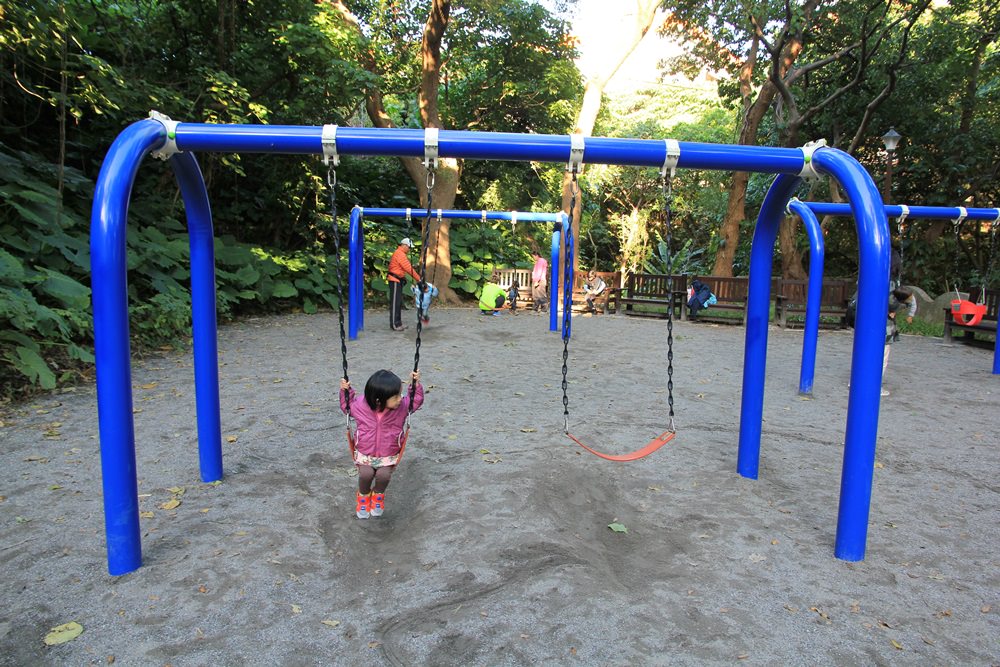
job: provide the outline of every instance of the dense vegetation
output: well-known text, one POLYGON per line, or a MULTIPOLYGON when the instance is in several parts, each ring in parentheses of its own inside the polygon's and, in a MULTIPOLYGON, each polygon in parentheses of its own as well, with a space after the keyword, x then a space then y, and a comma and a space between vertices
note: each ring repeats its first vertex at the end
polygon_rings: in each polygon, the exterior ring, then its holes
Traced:
MULTIPOLYGON (((574 65, 575 44, 559 11, 572 4, 514 0, 273 0, 198 2, 187 0, 23 0, 0 8, 0 397, 71 381, 92 372, 88 214, 102 157, 120 130, 155 109, 184 122, 369 125, 376 107, 393 126, 421 127, 422 39, 430 7, 450 9, 442 44, 436 101, 444 127, 498 131, 562 133, 573 127, 586 80, 574 65)), ((988 206, 1000 204, 1000 96, 999 11, 983 1, 838 3, 835 13, 807 1, 787 12, 784 4, 756 3, 750 24, 740 6, 721 1, 707 3, 663 2, 674 18, 666 28, 687 43, 686 57, 670 62, 672 72, 723 72, 716 95, 668 85, 606 98, 594 134, 793 146, 818 136, 854 154, 882 182, 886 159, 878 136, 892 125, 904 136, 894 160, 892 199, 911 204, 988 206), (778 70, 780 85, 748 138, 747 121, 778 70), (771 68, 781 46, 798 38, 801 49, 786 71, 771 68)), ((214 212, 220 317, 336 306, 325 171, 315 156, 274 156, 199 154, 214 212)), ((128 251, 132 336, 140 347, 183 344, 189 332, 188 245, 182 204, 168 166, 151 160, 139 172, 130 209, 128 251)), ((651 171, 596 166, 585 171, 580 251, 584 265, 635 270, 663 270, 664 212, 658 177, 651 171)), ((733 174, 680 172, 673 183, 674 269, 711 271, 721 255, 732 272, 744 273, 753 218, 771 178, 753 176, 746 185, 746 214, 737 217, 738 247, 726 246, 733 174)), ((909 224, 903 237, 906 280, 937 294, 955 282, 998 281, 1000 249, 986 226, 932 221, 909 224)), ((455 207, 554 211, 560 207, 561 166, 481 161, 461 166, 455 207)), ((450 229, 451 286, 459 295, 476 292, 489 265, 523 263, 547 231, 465 223, 450 229)), ((350 206, 418 206, 419 194, 402 161, 385 158, 346 158, 338 171, 341 230, 350 206)), ((399 236, 420 234, 404 222, 373 220, 366 241, 368 276, 379 276, 399 236)), ((856 238, 849 220, 826 221, 828 274, 850 276, 855 271, 856 238)), ((783 242, 780 270, 793 273, 807 263, 805 235, 793 232, 783 242)), ((821 182, 807 196, 837 197, 821 182)), ((385 284, 374 278, 369 287, 376 301, 385 284)))

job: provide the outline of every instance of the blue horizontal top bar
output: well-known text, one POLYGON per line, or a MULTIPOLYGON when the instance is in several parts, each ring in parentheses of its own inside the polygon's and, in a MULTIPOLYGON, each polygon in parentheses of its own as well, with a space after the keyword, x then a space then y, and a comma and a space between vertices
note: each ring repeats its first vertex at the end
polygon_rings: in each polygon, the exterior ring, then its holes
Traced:
MULTIPOLYGON (((452 219, 471 219, 482 220, 485 213, 485 220, 495 220, 525 222, 560 222, 567 216, 563 213, 529 212, 478 211, 466 210, 432 209, 432 217, 438 217, 452 219)), ((426 214, 426 208, 418 207, 409 209, 401 208, 368 208, 355 206, 365 217, 395 217, 406 218, 408 209, 411 218, 423 218, 426 214)))
MULTIPOLYGON (((909 206, 906 218, 935 218, 956 220, 961 214, 959 207, 913 206, 909 206)), ((838 215, 851 216, 852 212, 849 204, 843 203, 809 202, 803 202, 808 208, 818 215, 838 215)), ((993 221, 1000 219, 1000 208, 966 208, 966 219, 972 220, 993 221)), ((903 208, 899 205, 885 205, 884 210, 887 217, 899 217, 903 215, 903 208)))
MULTIPOLYGON (((179 123, 175 131, 177 148, 182 151, 250 152, 297 154, 322 154, 322 128, 317 126, 240 125, 179 123)), ((569 162, 571 142, 569 135, 520 134, 441 130, 438 137, 439 157, 551 162, 569 162)), ((681 168, 800 174, 803 168, 804 156, 801 149, 679 142, 680 152, 677 166, 681 168)), ((370 155, 424 157, 424 130, 414 129, 337 127, 336 146, 339 155, 370 155)), ((661 168, 666 156, 665 140, 585 137, 583 162, 590 164, 612 164, 661 168)))

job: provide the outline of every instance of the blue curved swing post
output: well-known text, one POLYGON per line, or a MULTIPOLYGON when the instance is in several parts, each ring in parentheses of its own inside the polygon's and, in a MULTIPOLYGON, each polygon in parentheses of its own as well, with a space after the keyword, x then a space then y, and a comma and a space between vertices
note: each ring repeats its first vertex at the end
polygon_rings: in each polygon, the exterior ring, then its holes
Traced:
MULTIPOLYGON (((102 278, 93 282, 94 321, 98 405, 109 573, 120 576, 141 566, 126 283, 125 238, 128 203, 135 175, 145 155, 155 151, 171 156, 184 197, 192 233, 192 273, 195 374, 201 479, 212 482, 222 476, 213 277, 210 211, 193 153, 198 151, 324 155, 322 126, 219 125, 175 122, 161 118, 142 120, 126 128, 110 147, 97 182, 91 225, 92 273, 102 278)), ((806 170, 834 177, 847 194, 859 233, 861 294, 859 298, 835 556, 851 561, 864 557, 877 430, 883 330, 887 301, 886 290, 864 288, 885 285, 888 278, 888 230, 882 203, 871 177, 852 157, 836 149, 822 148, 808 154, 801 149, 680 142, 676 167, 779 174, 766 199, 753 239, 745 348, 746 352, 737 469, 741 475, 757 478, 760 445, 771 265, 777 228, 793 190, 806 170)), ((582 144, 582 162, 660 168, 672 161, 667 141, 592 137, 572 139, 568 136, 440 131, 436 143, 439 157, 570 163, 574 144, 582 144)), ((428 157, 424 130, 343 127, 335 133, 338 154, 428 157)), ((360 225, 351 232, 352 247, 361 248, 360 225)), ((570 253, 572 240, 568 225, 563 228, 570 253)), ((563 285, 564 300, 572 285, 567 279, 563 285)), ((355 276, 361 257, 354 250, 355 276)))

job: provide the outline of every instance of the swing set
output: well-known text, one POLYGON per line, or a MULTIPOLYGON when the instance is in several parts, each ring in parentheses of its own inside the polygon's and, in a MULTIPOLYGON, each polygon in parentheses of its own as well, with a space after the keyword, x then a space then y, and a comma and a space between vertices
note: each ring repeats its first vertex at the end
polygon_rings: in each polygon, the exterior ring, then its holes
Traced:
MULTIPOLYGON (((192 331, 200 479, 208 483, 223 478, 217 342, 213 228, 207 190, 195 156, 196 152, 367 155, 432 158, 493 159, 565 163, 574 174, 574 212, 576 191, 575 176, 586 157, 586 163, 659 168, 664 175, 677 168, 740 171, 777 174, 760 211, 751 248, 737 470, 744 477, 757 479, 761 444, 771 276, 777 231, 789 200, 804 177, 828 176, 839 182, 853 210, 859 237, 859 292, 839 506, 834 555, 845 560, 863 560, 867 536, 877 435, 881 363, 888 296, 884 287, 889 265, 887 221, 876 186, 865 169, 845 152, 812 144, 799 148, 730 145, 664 140, 432 130, 180 123, 155 112, 125 128, 109 148, 96 183, 91 226, 91 268, 93 276, 93 301, 98 414, 108 571, 114 576, 133 571, 142 565, 128 316, 126 231, 129 200, 138 168, 148 154, 169 162, 177 179, 186 210, 191 250, 192 331)), ((570 224, 564 239, 563 324, 563 393, 565 434, 579 442, 570 432, 567 384, 573 276, 573 240, 570 224)), ((611 460, 633 460, 656 450, 674 437, 672 393, 666 431, 640 450, 611 460)), ((668 319, 668 389, 672 388, 672 328, 668 319)), ((345 323, 341 320, 342 354, 346 348, 345 323)), ((414 367, 419 365, 419 327, 414 367)), ((668 180, 664 195, 670 199, 668 180)))

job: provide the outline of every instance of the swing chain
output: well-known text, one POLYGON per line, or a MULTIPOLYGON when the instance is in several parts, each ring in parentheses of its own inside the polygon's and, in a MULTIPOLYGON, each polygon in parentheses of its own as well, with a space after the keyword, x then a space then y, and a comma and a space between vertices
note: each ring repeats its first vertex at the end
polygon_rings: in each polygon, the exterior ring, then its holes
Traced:
POLYGON ((562 361, 562 401, 564 409, 564 432, 569 435, 568 382, 567 377, 569 352, 568 348, 571 328, 572 302, 572 272, 574 260, 573 237, 573 221, 578 191, 578 167, 574 164, 571 169, 570 197, 567 231, 565 235, 563 298, 562 336, 564 345, 562 361))
MULTIPOLYGON (((342 267, 340 255, 340 237, 337 219, 337 211, 336 192, 337 180, 335 167, 332 163, 328 163, 327 182, 328 188, 332 238, 334 243, 334 254, 336 283, 338 303, 338 313, 343 375, 343 379, 349 381, 344 311, 343 307, 344 299, 344 294, 342 276, 342 267)), ((348 428, 351 420, 349 393, 347 394, 347 406, 348 428)))
MULTIPOLYGON (((422 243, 420 253, 420 266, 416 309, 417 313, 415 349, 413 372, 417 372, 419 368, 422 326, 424 317, 423 304, 423 296, 427 285, 426 280, 426 271, 433 203, 433 191, 436 180, 436 167, 430 163, 427 168, 426 189, 426 209, 422 232, 422 243)), ((409 390, 409 404, 407 413, 406 424, 408 429, 410 416, 413 412, 416 387, 416 383, 411 380, 409 390)))
POLYGON ((660 174, 665 215, 666 235, 666 260, 668 296, 667 325, 667 380, 669 417, 668 422, 668 431, 676 432, 674 417, 673 374, 673 286, 672 245, 672 170, 668 177, 665 171, 660 174))

